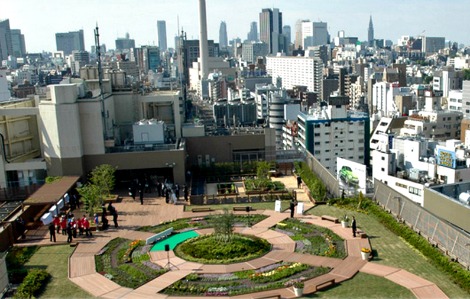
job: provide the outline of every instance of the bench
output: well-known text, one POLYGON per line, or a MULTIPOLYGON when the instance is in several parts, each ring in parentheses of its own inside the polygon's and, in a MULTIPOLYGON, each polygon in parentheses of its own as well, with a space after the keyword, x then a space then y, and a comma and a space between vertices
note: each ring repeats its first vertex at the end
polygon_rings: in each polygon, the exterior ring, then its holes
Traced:
POLYGON ((331 279, 330 279, 323 282, 315 286, 315 291, 317 291, 326 287, 332 286, 335 285, 335 278, 331 279))
POLYGON ((326 220, 331 221, 335 223, 339 223, 339 219, 335 217, 324 215, 322 215, 321 218, 321 220, 326 220))
POLYGON ((146 245, 152 244, 161 239, 166 237, 172 233, 173 231, 173 227, 171 227, 146 239, 146 245))
POLYGON ((245 212, 253 211, 253 208, 250 206, 235 206, 237 207, 233 207, 233 211, 247 211, 245 212))
POLYGON ((199 208, 194 208, 193 207, 192 212, 209 212, 213 211, 213 209, 209 207, 203 207, 199 208))

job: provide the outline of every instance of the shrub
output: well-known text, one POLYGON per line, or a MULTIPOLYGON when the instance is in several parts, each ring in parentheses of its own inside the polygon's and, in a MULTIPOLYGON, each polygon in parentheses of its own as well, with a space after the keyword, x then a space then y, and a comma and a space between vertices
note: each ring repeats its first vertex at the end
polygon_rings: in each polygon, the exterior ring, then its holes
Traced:
POLYGON ((294 164, 296 173, 301 176, 302 180, 307 186, 310 191, 313 198, 317 201, 323 201, 326 197, 326 187, 320 179, 313 173, 305 162, 295 162, 294 164))
POLYGON ((14 298, 30 298, 33 296, 37 296, 50 278, 50 274, 46 271, 42 269, 33 269, 29 271, 24 280, 18 288, 16 294, 15 292, 14 298))

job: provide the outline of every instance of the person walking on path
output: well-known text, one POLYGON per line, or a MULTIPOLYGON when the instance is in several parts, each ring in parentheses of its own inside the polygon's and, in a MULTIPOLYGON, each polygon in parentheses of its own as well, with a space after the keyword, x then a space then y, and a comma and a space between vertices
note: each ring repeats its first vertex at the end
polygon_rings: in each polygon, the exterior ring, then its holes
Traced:
POLYGON ((354 216, 352 218, 352 223, 351 225, 352 229, 353 237, 356 237, 357 226, 356 225, 356 220, 354 216))
POLYGON ((56 230, 55 226, 53 222, 50 223, 48 228, 49 228, 50 237, 50 241, 56 242, 56 236, 55 232, 56 230))
POLYGON ((139 191, 139 196, 141 204, 142 206, 143 204, 144 192, 143 188, 140 188, 139 191))
POLYGON ((293 198, 290 202, 290 207, 289 205, 290 213, 290 217, 292 218, 294 217, 294 213, 295 207, 297 204, 295 200, 293 198))
POLYGON ((185 184, 183 188, 184 198, 186 202, 187 202, 189 198, 189 191, 187 186, 185 184))
POLYGON ((109 203, 108 208, 108 210, 110 213, 112 215, 115 228, 119 227, 118 226, 117 220, 118 216, 118 214, 116 208, 111 204, 113 203, 109 203))
POLYGON ((298 176, 297 177, 297 182, 298 188, 301 188, 302 180, 300 175, 298 176))

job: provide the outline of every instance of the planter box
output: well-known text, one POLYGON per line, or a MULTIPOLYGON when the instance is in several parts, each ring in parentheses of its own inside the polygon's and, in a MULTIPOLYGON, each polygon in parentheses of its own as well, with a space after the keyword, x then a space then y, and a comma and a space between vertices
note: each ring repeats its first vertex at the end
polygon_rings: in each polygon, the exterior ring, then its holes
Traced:
POLYGON ((119 197, 119 195, 115 195, 111 194, 110 197, 109 197, 105 199, 104 198, 104 203, 107 204, 112 203, 116 203, 118 201, 119 197))

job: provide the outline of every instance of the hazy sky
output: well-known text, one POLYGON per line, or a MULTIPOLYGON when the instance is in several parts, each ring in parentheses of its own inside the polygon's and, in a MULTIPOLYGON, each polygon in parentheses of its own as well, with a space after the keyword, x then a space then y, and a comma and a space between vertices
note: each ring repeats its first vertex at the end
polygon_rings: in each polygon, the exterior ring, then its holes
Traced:
MULTIPOLYGON (((291 26, 294 40, 296 19, 306 19, 327 22, 330 35, 336 37, 338 30, 345 30, 347 36, 354 36, 366 41, 369 16, 372 15, 376 38, 391 39, 395 44, 401 35, 418 35, 424 32, 428 36, 442 36, 449 40, 470 45, 470 27, 467 22, 470 15, 470 0, 396 0, 392 1, 370 0, 238 0, 206 0, 207 11, 208 37, 218 42, 219 25, 221 21, 226 21, 229 40, 236 37, 245 39, 252 21, 259 22, 259 13, 262 8, 279 8, 283 15, 283 24, 291 26)), ((93 30, 97 21, 100 28, 100 42, 106 44, 108 48, 115 48, 115 38, 124 36, 127 31, 136 42, 136 46, 157 43, 156 20, 165 20, 167 28, 167 43, 169 47, 174 47, 174 38, 177 33, 177 16, 179 16, 179 26, 187 32, 188 39, 197 39, 199 35, 198 0, 82 0, 78 1, 50 0, 0 0, 0 19, 10 19, 10 28, 20 29, 25 36, 26 48, 29 52, 56 51, 55 33, 73 31, 83 29, 85 34, 85 48, 89 51, 94 42, 93 30)))

